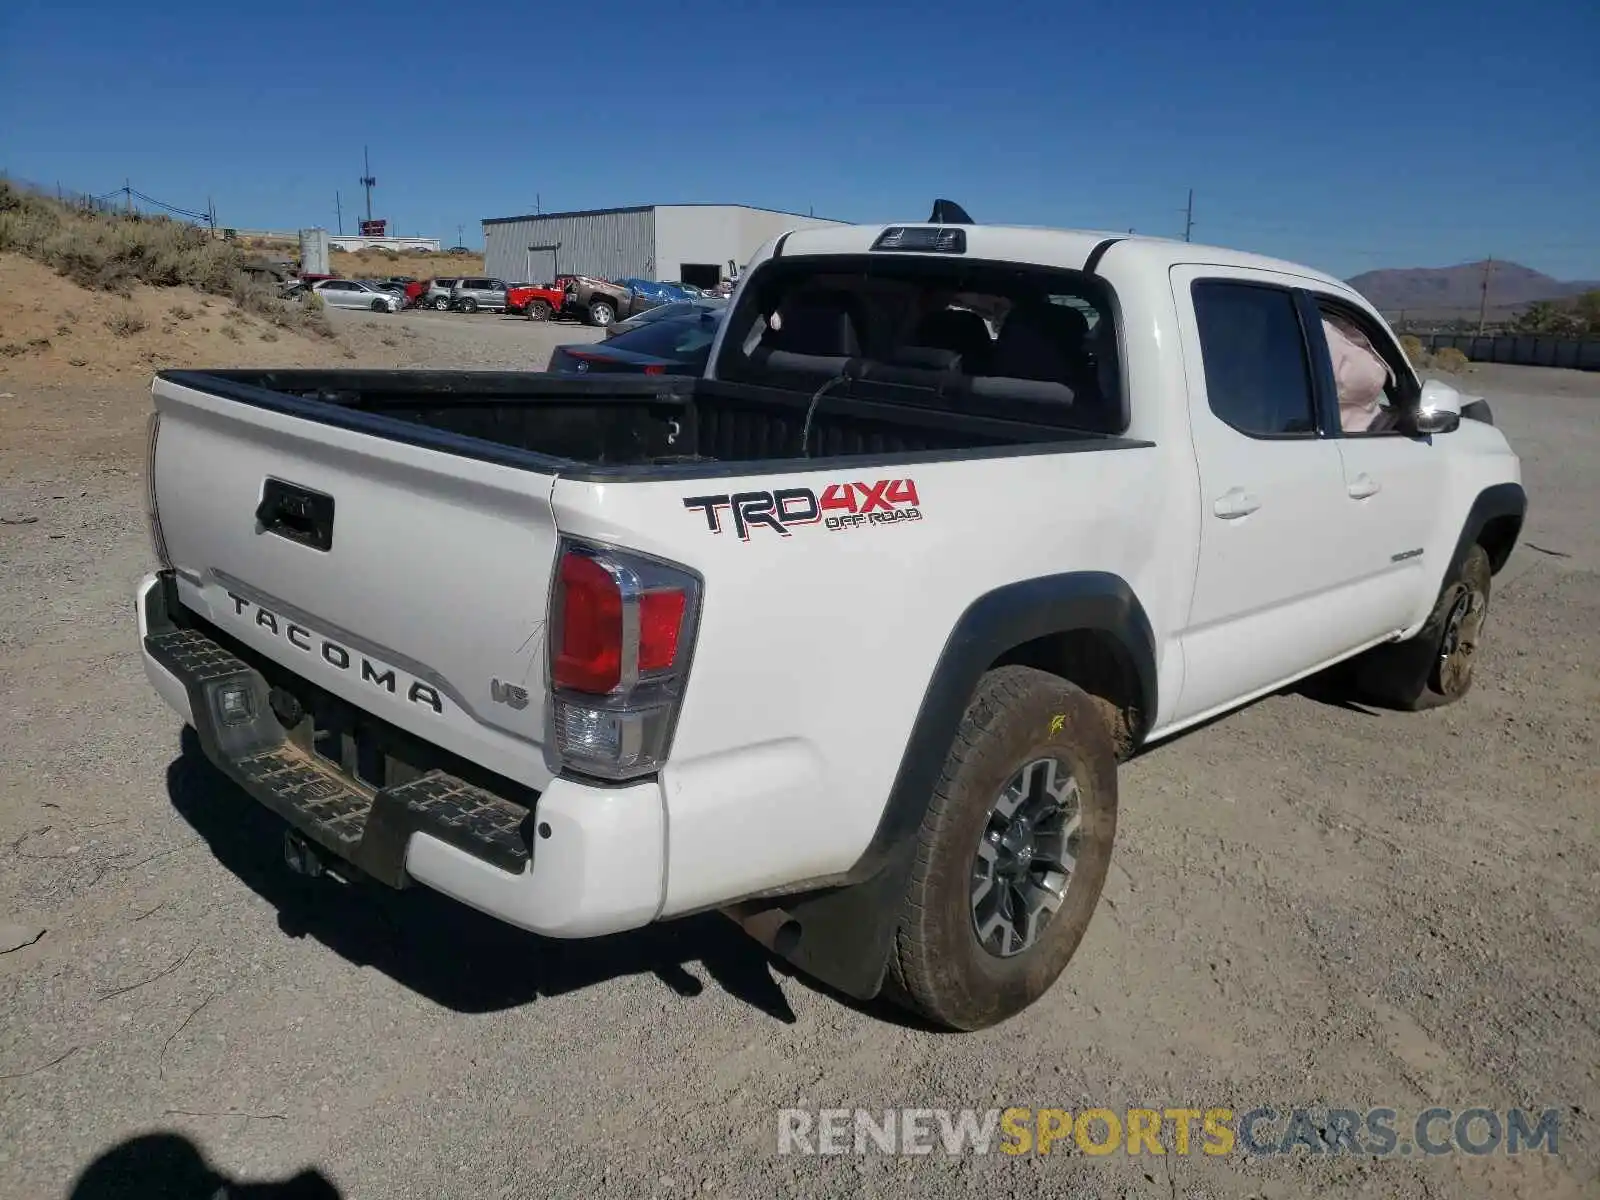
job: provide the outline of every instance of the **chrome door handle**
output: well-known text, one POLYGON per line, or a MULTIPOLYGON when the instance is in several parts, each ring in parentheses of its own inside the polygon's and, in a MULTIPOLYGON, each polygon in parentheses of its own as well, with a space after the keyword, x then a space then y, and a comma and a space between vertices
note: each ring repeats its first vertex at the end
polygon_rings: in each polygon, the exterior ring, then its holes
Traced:
POLYGON ((1381 491, 1381 484, 1363 472, 1347 485, 1347 492, 1350 497, 1358 500, 1367 498, 1381 491))
POLYGON ((1213 508, 1214 514, 1223 519, 1236 519, 1249 515, 1261 507, 1261 501, 1259 497, 1240 488, 1234 488, 1225 493, 1214 502, 1213 508))

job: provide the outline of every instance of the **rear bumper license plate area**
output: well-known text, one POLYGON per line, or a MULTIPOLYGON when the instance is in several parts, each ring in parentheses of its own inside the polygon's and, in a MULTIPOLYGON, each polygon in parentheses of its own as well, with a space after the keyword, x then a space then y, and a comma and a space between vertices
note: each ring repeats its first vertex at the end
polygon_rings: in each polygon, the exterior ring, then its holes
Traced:
POLYGON ((198 737, 208 758, 255 800, 272 810, 314 843, 384 884, 406 886, 405 857, 412 834, 432 836, 499 870, 521 875, 530 865, 535 791, 477 770, 319 688, 228 638, 180 605, 170 575, 146 594, 146 652, 181 683, 189 698, 198 737))

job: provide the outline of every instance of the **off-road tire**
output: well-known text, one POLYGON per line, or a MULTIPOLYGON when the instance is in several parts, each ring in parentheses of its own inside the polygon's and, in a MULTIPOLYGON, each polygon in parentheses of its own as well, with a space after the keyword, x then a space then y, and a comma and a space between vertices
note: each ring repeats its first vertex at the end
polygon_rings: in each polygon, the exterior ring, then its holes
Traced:
POLYGON ((524 307, 523 314, 528 321, 547 321, 551 314, 550 304, 543 300, 536 299, 528 302, 524 307))
POLYGON ((1355 660, 1353 667, 1354 690, 1359 698, 1386 707, 1409 711, 1421 711, 1456 702, 1470 690, 1490 598, 1492 569, 1485 547, 1475 543, 1445 584, 1428 619, 1420 631, 1405 642, 1378 647, 1355 660))
POLYGON ((608 301, 600 300, 590 304, 588 312, 589 323, 594 326, 605 328, 611 325, 616 318, 616 308, 608 301))
POLYGON ((969 703, 947 757, 918 836, 916 856, 891 955, 886 995, 946 1027, 972 1031, 1005 1021, 1038 1000, 1056 982, 1084 936, 1107 876, 1115 832, 1117 803, 1115 744, 1094 699, 1074 684, 1031 667, 1007 666, 986 673, 969 703), (1024 766, 1046 758, 1066 767, 1077 787, 1081 816, 1077 858, 1060 905, 1031 946, 1006 958, 981 945, 974 920, 974 861, 998 796, 1024 766))

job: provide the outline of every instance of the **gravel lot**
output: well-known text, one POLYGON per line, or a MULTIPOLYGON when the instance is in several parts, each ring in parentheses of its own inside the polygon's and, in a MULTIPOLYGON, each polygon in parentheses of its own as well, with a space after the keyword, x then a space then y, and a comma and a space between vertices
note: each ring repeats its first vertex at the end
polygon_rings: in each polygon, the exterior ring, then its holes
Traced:
MULTIPOLYGON (((926 1033, 884 1007, 853 1007, 776 965, 717 915, 590 943, 544 943, 425 892, 357 891, 288 874, 273 820, 218 777, 146 684, 134 650, 130 587, 149 564, 141 505, 146 378, 94 389, 1 387, 0 454, 0 926, 0 1196, 210 1196, 219 1180, 277 1181, 314 1168, 345 1197, 860 1194, 1224 1197, 1342 1194, 1453 1197, 1597 1195, 1600 1162, 1600 843, 1596 725, 1600 704, 1600 376, 1480 367, 1470 377, 1522 454, 1532 510, 1522 544, 1497 582, 1477 688, 1463 704, 1423 716, 1378 714, 1296 693, 1274 697, 1145 754, 1125 769, 1118 864, 1080 955, 1047 999, 1013 1023, 976 1036, 926 1033), (775 1150, 779 1109, 996 1106, 1389 1107, 1411 1114, 1432 1105, 1561 1108, 1561 1155, 1428 1158, 1083 1156, 781 1156, 775 1150)), ((400 332, 372 363, 541 367, 555 342, 592 339, 595 331, 482 316, 333 314, 339 323, 386 321, 400 332)))

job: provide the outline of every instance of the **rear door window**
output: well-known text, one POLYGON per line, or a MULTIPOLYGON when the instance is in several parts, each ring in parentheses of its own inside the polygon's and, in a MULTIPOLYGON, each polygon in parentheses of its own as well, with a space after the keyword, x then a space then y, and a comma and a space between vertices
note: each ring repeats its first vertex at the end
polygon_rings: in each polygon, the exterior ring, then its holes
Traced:
POLYGON ((1209 408, 1219 419, 1241 434, 1255 438, 1314 437, 1317 429, 1314 391, 1304 335, 1294 294, 1286 288, 1226 280, 1199 280, 1191 288, 1201 348, 1209 408))

